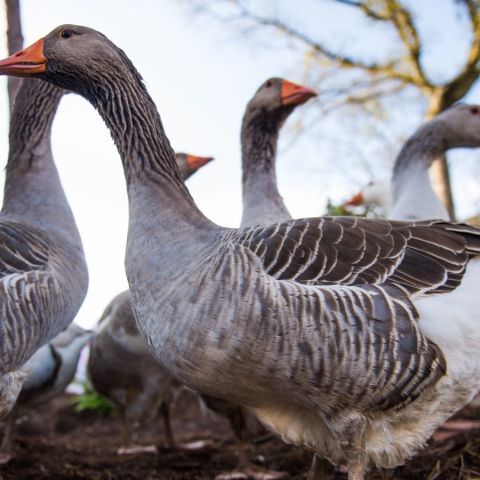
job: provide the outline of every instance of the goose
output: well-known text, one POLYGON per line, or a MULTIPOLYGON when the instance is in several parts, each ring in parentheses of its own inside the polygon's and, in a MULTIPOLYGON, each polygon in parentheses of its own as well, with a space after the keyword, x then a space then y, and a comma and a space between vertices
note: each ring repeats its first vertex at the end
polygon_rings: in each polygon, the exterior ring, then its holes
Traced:
POLYGON ((349 200, 345 201, 343 205, 347 207, 364 205, 366 207, 379 207, 385 215, 387 217, 389 217, 389 213, 391 209, 391 192, 389 179, 375 179, 369 181, 363 188, 352 196, 349 200))
POLYGON ((74 378, 82 349, 91 338, 92 332, 84 329, 77 324, 73 323, 51 341, 36 351, 23 367, 27 374, 15 406, 7 418, 0 451, 0 463, 7 463, 12 457, 12 441, 14 434, 15 422, 20 412, 30 409, 35 406, 49 401, 63 392, 74 378))
POLYGON ((386 201, 390 195, 387 182, 379 180, 372 182, 366 188, 364 192, 359 192, 346 203, 350 205, 358 205, 364 202, 375 202, 388 211, 388 218, 399 220, 423 220, 433 218, 446 220, 450 219, 448 212, 435 193, 430 182, 428 170, 434 160, 445 154, 447 150, 455 148, 480 148, 480 105, 458 103, 452 106, 421 126, 407 141, 399 152, 394 165, 390 185, 392 202, 386 201))
POLYGON ((106 308, 99 322, 99 327, 92 342, 87 368, 87 375, 94 389, 99 393, 112 401, 116 409, 122 434, 122 446, 117 450, 118 454, 156 453, 156 447, 134 445, 131 441, 131 424, 152 422, 160 411, 164 421, 166 438, 170 448, 175 444, 171 427, 169 406, 173 390, 177 385, 173 378, 162 368, 149 351, 146 343, 137 328, 131 306, 131 293, 127 290, 116 296, 106 308))
MULTIPOLYGON (((134 445, 131 441, 131 424, 152 421, 159 411, 163 418, 167 442, 171 448, 175 445, 170 419, 170 401, 173 391, 177 384, 174 380, 159 364, 154 358, 148 348, 136 325, 131 306, 131 297, 128 290, 117 295, 107 306, 99 321, 99 327, 92 342, 87 367, 87 374, 94 389, 114 403, 122 434, 122 446, 117 450, 118 454, 154 453, 157 447, 134 445)), ((204 157, 183 153, 176 153, 176 160, 183 178, 188 178, 201 167, 212 161, 214 157, 204 157)))
POLYGON ((17 95, 11 119, 9 139, 10 143, 4 191, 3 205, 0 215, 0 308, 2 312, 0 327, 0 355, 2 367, 0 374, 0 418, 4 418, 12 408, 27 374, 21 368, 37 350, 62 331, 74 318, 82 303, 87 291, 88 275, 81 241, 72 212, 65 196, 53 159, 50 143, 50 131, 55 112, 63 92, 54 86, 37 79, 25 79, 17 95))
POLYGON ((242 120, 241 135, 243 211, 241 222, 241 227, 254 225, 273 223, 291 219, 291 216, 278 190, 276 176, 276 155, 279 131, 289 116, 297 106, 302 105, 317 94, 311 89, 280 78, 270 78, 261 85, 248 103, 242 120))
POLYGON ((480 275, 480 229, 471 226, 439 220, 408 222, 355 217, 309 218, 238 229, 224 228, 208 220, 197 208, 182 179, 157 109, 128 56, 100 32, 81 26, 63 24, 27 48, 0 62, 0 74, 38 77, 81 94, 93 104, 109 128, 120 155, 126 179, 129 202, 129 222, 126 267, 137 325, 159 361, 174 377, 195 390, 245 406, 285 441, 347 466, 349 480, 363 480, 368 466, 393 467, 403 463, 421 447, 440 423, 471 400, 480 387, 480 318, 476 290, 480 275))
MULTIPOLYGON (((276 156, 279 132, 286 120, 295 109, 317 95, 316 91, 281 78, 273 77, 263 82, 247 104, 242 120, 241 133, 243 211, 240 227, 278 222, 291 219, 291 216, 278 190, 276 175, 276 156)), ((238 444, 238 462, 233 472, 221 473, 215 480, 226 480, 243 475, 253 479, 258 478, 264 480, 282 478, 286 473, 271 471, 257 467, 248 460, 242 444, 263 431, 252 413, 241 406, 203 395, 202 398, 210 409, 227 418, 238 444)))

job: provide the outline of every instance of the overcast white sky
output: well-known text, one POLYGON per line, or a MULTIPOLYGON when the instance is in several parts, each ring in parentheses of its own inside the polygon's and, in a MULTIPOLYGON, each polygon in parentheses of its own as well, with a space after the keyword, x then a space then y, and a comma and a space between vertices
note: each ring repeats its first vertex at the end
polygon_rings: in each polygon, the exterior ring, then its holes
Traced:
MULTIPOLYGON (((232 26, 225 27, 205 16, 192 14, 185 1, 177 0, 22 0, 23 27, 26 46, 62 23, 82 24, 98 29, 125 50, 143 76, 151 94, 156 102, 170 140, 176 150, 212 156, 217 159, 194 176, 187 184, 201 208, 212 220, 223 225, 237 226, 240 218, 240 163, 239 128, 245 105, 259 85, 270 76, 283 76, 301 84, 305 79, 305 73, 295 51, 288 48, 268 48, 266 37, 255 35, 247 40, 232 26)), ((82 235, 90 273, 90 285, 87 298, 76 320, 84 326, 92 326, 112 297, 127 287, 123 266, 127 224, 127 201, 121 163, 106 128, 98 115, 86 101, 70 94, 62 102, 54 125, 53 140, 55 158, 82 235)), ((317 158, 322 165, 322 144, 306 135, 298 140, 288 149, 281 147, 278 163, 280 189, 292 213, 298 217, 323 213, 326 193, 339 199, 348 194, 348 185, 329 185, 321 175, 322 168, 315 168, 317 158)), ((343 43, 353 41, 357 49, 363 41, 375 44, 375 37, 353 36, 359 19, 345 9, 338 13, 328 2, 301 1, 301 10, 298 2, 275 2, 275 10, 283 9, 300 21, 308 18, 308 28, 317 28, 343 43)), ((455 59, 463 54, 462 32, 441 30, 430 32, 435 41, 431 68, 438 75, 446 74, 442 64, 447 46, 455 59), (446 31, 452 42, 445 43, 446 31)), ((5 79, 0 89, 0 164, 5 164, 7 152, 7 105, 5 79)), ((422 3, 437 6, 429 13, 442 23, 451 17, 450 0, 427 0, 422 3)), ((294 129, 302 114, 302 107, 289 119, 287 128, 294 129)), ((476 191, 476 183, 462 181, 463 189, 476 191)), ((3 9, 0 18, 5 26, 3 9)), ((2 58, 7 55, 3 46, 2 58)), ((475 101, 475 92, 469 100, 475 101)))

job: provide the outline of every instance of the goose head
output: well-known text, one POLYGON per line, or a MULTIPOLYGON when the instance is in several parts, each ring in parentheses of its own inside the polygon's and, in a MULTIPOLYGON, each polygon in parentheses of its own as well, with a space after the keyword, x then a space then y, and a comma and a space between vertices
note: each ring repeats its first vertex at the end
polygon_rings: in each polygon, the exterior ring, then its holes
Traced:
POLYGON ((198 156, 191 154, 181 152, 177 152, 176 157, 177 163, 184 179, 185 180, 202 167, 213 160, 213 157, 206 157, 198 156))
POLYGON ((96 79, 100 79, 104 75, 117 75, 121 77, 129 76, 137 72, 132 68, 131 63, 122 50, 115 46, 105 35, 88 27, 73 25, 61 25, 42 38, 23 50, 17 52, 0 62, 0 73, 5 74, 24 77, 33 76, 43 78, 61 87, 81 94, 93 101, 94 99, 89 90, 95 87, 96 79))
POLYGON ((278 130, 297 106, 303 104, 313 97, 317 95, 315 91, 309 88, 302 86, 281 78, 271 78, 263 82, 247 105, 244 119, 244 123, 249 123, 252 121, 262 121, 268 125, 271 125, 273 129, 278 130))
POLYGON ((480 146, 480 105, 458 103, 452 106, 435 117, 432 121, 437 125, 441 125, 444 133, 444 137, 446 144, 446 148, 471 148, 480 146))
POLYGON ((343 204, 345 206, 358 206, 362 205, 369 206, 376 206, 380 207, 386 211, 389 209, 390 203, 390 182, 386 179, 377 179, 369 182, 359 191, 343 204))

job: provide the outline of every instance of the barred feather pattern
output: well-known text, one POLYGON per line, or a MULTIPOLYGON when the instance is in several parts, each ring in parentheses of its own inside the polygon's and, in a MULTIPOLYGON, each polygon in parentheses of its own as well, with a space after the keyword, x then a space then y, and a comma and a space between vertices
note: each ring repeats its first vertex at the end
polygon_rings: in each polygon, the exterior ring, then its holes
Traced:
POLYGON ((457 286, 470 258, 479 252, 480 245, 474 228, 466 225, 451 225, 442 221, 427 221, 412 223, 379 220, 373 221, 357 217, 325 217, 299 220, 266 226, 243 229, 238 240, 253 251, 262 261, 267 272, 275 278, 292 280, 309 285, 340 283, 344 285, 363 284, 380 284, 386 282, 402 286, 411 293, 437 293, 451 290, 457 286), (468 234, 472 233, 468 238, 454 233, 468 234))
POLYGON ((66 240, 51 233, 45 232, 27 225, 4 219, 0 222, 0 313, 2 320, 0 327, 2 341, 0 345, 0 356, 2 364, 2 372, 7 372, 23 364, 40 346, 52 338, 71 322, 82 301, 86 288, 86 269, 82 252, 75 246, 61 244, 66 240))
MULTIPOLYGON (((301 382, 304 387, 296 400, 332 415, 345 408, 355 406, 364 409, 400 407, 417 397, 422 390, 442 376, 446 368, 444 358, 438 348, 421 334, 416 321, 416 312, 405 290, 392 285, 318 286, 303 285, 289 280, 277 280, 262 271, 260 260, 249 250, 237 244, 209 258, 210 266, 204 265, 201 278, 194 274, 185 287, 195 284, 195 295, 186 295, 185 301, 173 304, 166 301, 159 318, 185 318, 185 323, 178 320, 174 327, 179 334, 179 358, 192 356, 191 361, 207 370, 220 368, 210 364, 213 352, 221 352, 221 370, 233 382, 249 374, 238 365, 255 365, 262 373, 255 388, 257 394, 243 399, 247 405, 259 396, 257 388, 269 397, 273 378, 282 388, 289 388, 286 379, 301 382), (211 322, 207 338, 190 327, 190 322, 208 317, 211 322), (205 288, 212 281, 214 288, 205 288)), ((163 350, 158 335, 162 325, 151 325, 157 331, 149 332, 156 352, 163 350)), ((193 369, 192 377, 202 374, 193 369)), ((196 382, 195 378, 187 378, 187 383, 196 382)), ((169 358, 166 364, 179 359, 169 358)))

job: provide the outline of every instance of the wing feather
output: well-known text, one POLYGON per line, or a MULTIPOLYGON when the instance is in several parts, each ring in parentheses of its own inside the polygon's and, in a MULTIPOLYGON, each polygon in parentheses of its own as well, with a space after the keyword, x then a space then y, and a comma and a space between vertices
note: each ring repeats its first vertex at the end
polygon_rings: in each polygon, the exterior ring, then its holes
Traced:
MULTIPOLYGON (((315 386, 327 412, 333 413, 345 406, 362 405, 366 408, 400 408, 414 399, 426 388, 440 379, 446 373, 446 361, 439 347, 423 335, 418 325, 418 314, 411 300, 411 295, 449 292, 458 287, 470 258, 480 254, 480 229, 461 224, 433 221, 413 223, 345 217, 296 220, 263 227, 249 227, 229 236, 232 243, 250 253, 237 257, 248 262, 260 263, 270 286, 270 308, 262 318, 281 319, 286 310, 293 323, 288 332, 298 331, 299 344, 290 357, 291 378, 302 378, 309 371, 308 385, 315 386), (315 367, 305 369, 306 362, 315 367)), ((283 336, 271 340, 282 356, 289 347, 282 344, 283 336)))

